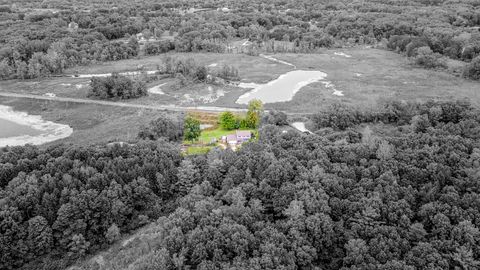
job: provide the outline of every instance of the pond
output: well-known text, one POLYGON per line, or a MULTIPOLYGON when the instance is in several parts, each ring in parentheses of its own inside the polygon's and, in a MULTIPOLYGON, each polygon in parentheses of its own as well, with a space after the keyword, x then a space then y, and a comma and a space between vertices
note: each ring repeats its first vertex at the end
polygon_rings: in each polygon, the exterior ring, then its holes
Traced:
POLYGON ((312 132, 305 127, 305 123, 303 122, 295 122, 291 124, 291 126, 302 132, 306 133, 313 134, 312 132))
POLYGON ((241 83, 237 86, 244 88, 254 88, 252 90, 239 97, 236 103, 241 104, 248 104, 248 102, 254 99, 258 99, 265 103, 270 103, 290 101, 297 92, 303 87, 307 85, 324 79, 328 75, 325 73, 320 71, 316 71, 294 70, 282 75, 275 80, 271 81, 266 84, 256 84, 248 83, 250 84, 241 83))
POLYGON ((26 113, 14 111, 11 107, 0 105, 0 147, 11 146, 15 146, 29 144, 37 145, 68 137, 72 134, 73 130, 67 125, 60 124, 49 121, 43 120, 40 116, 30 115, 26 113))
POLYGON ((31 136, 40 135, 41 131, 33 128, 26 125, 21 125, 11 121, 1 118, 0 119, 0 141, 2 138, 6 138, 18 136, 27 136, 25 135, 31 136))

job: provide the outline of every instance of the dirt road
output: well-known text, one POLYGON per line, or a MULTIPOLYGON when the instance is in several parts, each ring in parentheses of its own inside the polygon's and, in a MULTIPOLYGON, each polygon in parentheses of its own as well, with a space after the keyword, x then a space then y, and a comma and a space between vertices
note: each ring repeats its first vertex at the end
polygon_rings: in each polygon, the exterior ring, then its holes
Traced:
POLYGON ((219 107, 208 106, 186 107, 171 105, 172 106, 160 105, 148 105, 119 102, 85 99, 76 98, 60 97, 53 97, 36 95, 28 94, 24 94, 5 92, 0 92, 0 97, 21 98, 26 98, 31 99, 52 101, 67 102, 87 104, 92 104, 109 106, 126 107, 131 108, 148 109, 162 111, 177 111, 182 112, 191 111, 214 112, 228 111, 237 112, 246 112, 246 109, 233 108, 219 107))

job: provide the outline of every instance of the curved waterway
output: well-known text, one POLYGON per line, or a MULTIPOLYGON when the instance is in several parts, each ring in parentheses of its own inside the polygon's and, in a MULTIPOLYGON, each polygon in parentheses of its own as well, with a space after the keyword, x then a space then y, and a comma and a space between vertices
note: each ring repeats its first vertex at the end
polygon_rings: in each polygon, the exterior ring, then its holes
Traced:
POLYGON ((40 116, 30 115, 24 112, 20 112, 14 111, 11 107, 0 105, 0 147, 11 146, 15 146, 29 144, 37 145, 68 137, 72 134, 73 129, 67 125, 60 124, 44 120, 40 116))
POLYGON ((293 70, 282 75, 275 80, 271 81, 266 84, 240 83, 238 86, 242 88, 254 88, 252 90, 239 97, 236 103, 241 104, 248 104, 248 102, 254 99, 258 99, 265 103, 270 103, 290 101, 297 92, 303 87, 312 83, 323 80, 327 75, 326 73, 319 71, 293 70))

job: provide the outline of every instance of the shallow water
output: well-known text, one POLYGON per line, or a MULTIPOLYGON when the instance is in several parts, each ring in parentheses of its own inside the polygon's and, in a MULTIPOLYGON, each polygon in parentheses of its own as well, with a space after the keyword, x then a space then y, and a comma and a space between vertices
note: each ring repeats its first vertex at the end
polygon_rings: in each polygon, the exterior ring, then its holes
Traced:
POLYGON ((304 132, 312 134, 312 132, 305 127, 305 123, 303 122, 295 122, 291 124, 291 126, 302 132, 304 132))
POLYGON ((38 135, 42 133, 40 130, 32 128, 26 125, 17 124, 17 123, 10 121, 6 119, 0 118, 0 139, 2 138, 6 138, 19 136, 23 136, 27 135, 32 136, 38 135))
POLYGON ((247 88, 254 88, 252 90, 239 97, 236 103, 241 104, 248 104, 248 102, 254 99, 258 99, 265 103, 270 103, 290 101, 296 93, 303 87, 307 85, 324 79, 327 75, 326 73, 319 71, 315 71, 295 70, 282 75, 278 78, 266 84, 247 84, 241 83, 238 87, 247 88))
POLYGON ((149 89, 148 90, 149 93, 154 94, 162 95, 166 94, 162 91, 161 87, 167 84, 165 83, 158 85, 153 87, 149 89))
POLYGON ((0 147, 8 146, 15 146, 29 144, 37 145, 49 142, 68 137, 73 133, 73 129, 70 126, 56 123, 42 119, 41 116, 34 115, 30 115, 24 112, 14 111, 11 107, 0 105, 0 147))

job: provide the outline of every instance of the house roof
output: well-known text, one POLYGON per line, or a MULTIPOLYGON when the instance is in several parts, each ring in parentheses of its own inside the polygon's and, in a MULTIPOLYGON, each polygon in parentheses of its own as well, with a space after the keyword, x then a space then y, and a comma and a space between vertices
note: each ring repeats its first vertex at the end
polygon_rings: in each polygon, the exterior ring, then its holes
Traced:
POLYGON ((239 137, 249 137, 251 136, 251 132, 249 131, 245 131, 237 130, 236 132, 236 136, 239 137))
POLYGON ((237 141, 237 136, 233 134, 231 134, 227 135, 227 139, 226 137, 227 142, 233 141, 237 141))

